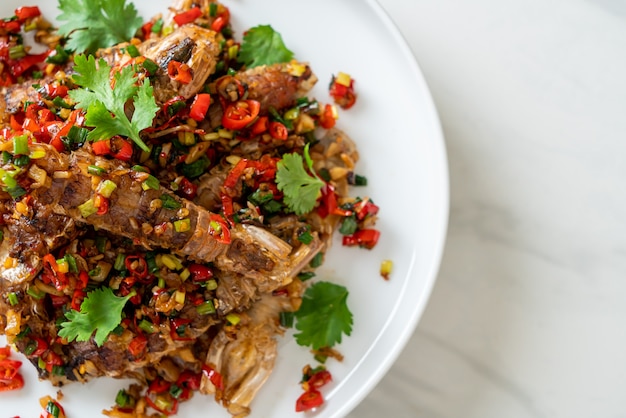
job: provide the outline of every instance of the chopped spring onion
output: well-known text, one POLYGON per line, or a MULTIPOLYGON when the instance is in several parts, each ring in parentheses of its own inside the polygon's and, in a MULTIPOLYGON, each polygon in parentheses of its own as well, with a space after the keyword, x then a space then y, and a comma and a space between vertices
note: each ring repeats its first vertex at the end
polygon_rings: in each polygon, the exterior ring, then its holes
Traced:
POLYGON ((142 183, 141 185, 143 190, 150 190, 148 189, 158 190, 160 186, 159 180, 155 177, 151 175, 149 175, 142 183))
POLYGON ((76 259, 75 258, 72 254, 68 253, 64 254, 64 259, 68 266, 69 270, 69 272, 77 274, 79 271, 77 265, 76 259))
POLYGON ((148 75, 153 75, 158 71, 159 67, 155 62, 149 59, 146 59, 143 63, 143 68, 150 74, 148 75))
POLYGON ((30 286, 27 290, 27 294, 34 298, 34 299, 39 300, 45 297, 45 293, 41 290, 39 289, 35 286, 30 286))
POLYGON ((314 277, 315 277, 316 274, 313 272, 302 272, 297 275, 299 280, 304 282, 305 281, 309 280, 314 277))
POLYGON ((124 253, 118 253, 113 268, 118 271, 121 271, 125 269, 125 259, 126 257, 124 253))
POLYGON ((126 52, 133 58, 137 57, 140 55, 139 51, 135 45, 131 44, 129 44, 126 48, 126 52))
POLYGON ((225 316, 226 320, 232 325, 236 325, 241 321, 241 317, 238 314, 234 313, 230 313, 225 316))
POLYGON ((358 227, 358 223, 356 217, 357 216, 351 215, 353 216, 344 217, 342 221, 340 226, 339 231, 342 235, 351 235, 355 233, 358 227))
POLYGON ((19 302, 17 294, 14 292, 12 292, 8 294, 8 299, 10 304, 13 306, 17 305, 19 302))
POLYGON ((292 312, 280 312, 279 319, 280 317, 280 325, 285 328, 291 328, 293 327, 294 319, 294 313, 292 312))
POLYGON ((105 252, 108 239, 104 236, 97 236, 96 239, 96 247, 99 253, 101 254, 105 252))
POLYGON ((16 155, 13 160, 13 164, 18 167, 22 167, 27 166, 30 162, 31 158, 27 155, 16 155))
POLYGON ((120 389, 117 394, 115 400, 116 404, 120 407, 123 407, 121 408, 132 406, 132 399, 128 393, 123 389, 120 389))
POLYGON ((57 404, 53 401, 48 401, 48 403, 46 407, 46 412, 55 418, 59 418, 60 412, 60 410, 57 404))
POLYGON ((151 29, 151 32, 154 33, 158 34, 161 32, 163 25, 163 20, 164 19, 160 18, 156 21, 155 21, 151 29))
POLYGON ((14 155, 28 155, 29 153, 28 140, 28 136, 26 135, 18 135, 13 138, 14 155))
POLYGON ((87 169, 87 170, 89 174, 99 176, 106 173, 106 169, 103 168, 95 165, 89 165, 87 169))
POLYGON ((189 278, 191 274, 189 270, 190 269, 185 268, 179 275, 182 281, 185 281, 189 278))
POLYGON ((164 194, 160 196, 160 200, 162 201, 162 207, 166 209, 175 210, 180 209, 182 206, 175 198, 169 195, 165 194, 164 194))
POLYGON ((57 107, 67 109, 71 109, 72 107, 72 105, 71 105, 65 101, 62 97, 58 96, 52 100, 52 103, 57 107))
POLYGON ((324 253, 322 252, 318 252, 309 263, 310 267, 315 268, 319 267, 323 262, 324 257, 324 253))
POLYGON ((181 219, 174 222, 174 228, 176 232, 187 232, 191 230, 191 223, 189 218, 184 218, 186 219, 181 219))
POLYGON ((177 385, 173 383, 169 390, 170 395, 175 398, 177 399, 182 395, 183 391, 183 389, 177 385))
POLYGON ((138 327, 145 332, 151 334, 157 331, 153 323, 150 322, 145 319, 143 319, 139 322, 138 327))
POLYGON ((96 213, 98 210, 94 203, 94 200, 90 198, 82 204, 78 206, 78 208, 83 218, 86 218, 96 213))
POLYGON ((209 300, 208 300, 203 303, 197 306, 196 311, 201 315, 212 314, 216 312, 213 302, 209 300))
POLYGON ((46 59, 46 62, 51 64, 62 65, 66 63, 69 59, 70 55, 61 45, 57 45, 54 52, 49 55, 46 59))
POLYGON ((354 185, 359 186, 367 186, 367 179, 365 176, 359 175, 358 174, 354 176, 354 185))
POLYGON ((97 192, 99 194, 106 198, 110 198, 113 192, 117 187, 116 183, 112 181, 107 179, 100 182, 97 192))
POLYGON ((163 254, 161 257, 161 261, 168 269, 173 270, 180 270, 184 269, 182 264, 178 258, 170 254, 163 254))
POLYGON ((204 282, 203 283, 206 289, 209 290, 213 290, 217 289, 218 285, 216 280, 215 279, 211 279, 204 282))
POLYGON ((186 296, 186 293, 178 290, 176 290, 173 295, 175 301, 180 304, 184 304, 186 296))
POLYGON ((302 243, 307 245, 311 243, 313 240, 313 236, 308 229, 297 235, 298 240, 302 243))
POLYGON ((22 58, 26 56, 26 52, 24 46, 25 45, 20 44, 9 48, 9 58, 15 60, 22 58))
POLYGON ((215 17, 217 15, 218 5, 217 3, 210 3, 209 8, 209 14, 211 17, 215 17))

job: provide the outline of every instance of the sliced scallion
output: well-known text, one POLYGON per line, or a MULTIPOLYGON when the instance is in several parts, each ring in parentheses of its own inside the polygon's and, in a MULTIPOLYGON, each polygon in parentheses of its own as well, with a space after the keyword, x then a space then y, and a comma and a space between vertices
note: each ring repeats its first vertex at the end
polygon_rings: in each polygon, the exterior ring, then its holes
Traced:
POLYGON ((28 136, 26 135, 18 135, 13 138, 14 154, 15 155, 28 155, 29 153, 28 140, 28 136))
POLYGON ((216 312, 215 307, 212 301, 208 300, 201 304, 196 307, 197 312, 201 315, 212 314, 216 312))

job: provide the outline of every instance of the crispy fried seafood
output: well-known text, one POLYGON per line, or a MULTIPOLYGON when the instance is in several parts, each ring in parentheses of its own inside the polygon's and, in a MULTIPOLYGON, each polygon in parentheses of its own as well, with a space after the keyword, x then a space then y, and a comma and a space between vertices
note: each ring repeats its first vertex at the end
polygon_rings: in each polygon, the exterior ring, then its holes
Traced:
MULTIPOLYGON (((144 149, 122 133, 93 141, 92 106, 80 106, 78 102, 93 91, 79 83, 71 57, 67 62, 35 66, 4 85, 0 100, 3 128, 0 132, 0 225, 3 235, 0 247, 0 330, 37 368, 40 378, 59 386, 103 376, 135 378, 139 384, 119 393, 125 395, 105 415, 117 417, 175 414, 177 404, 198 392, 214 395, 235 417, 247 416, 256 393, 271 374, 277 353, 277 339, 283 332, 278 316, 298 309, 305 286, 298 276, 312 269, 309 262, 326 251, 342 216, 336 205, 348 202, 347 191, 358 155, 353 142, 339 130, 319 130, 323 107, 306 95, 318 79, 307 64, 294 61, 248 68, 236 60, 237 48, 228 20, 228 8, 210 1, 176 1, 169 16, 152 18, 150 26, 163 25, 159 30, 142 30, 137 39, 97 52, 98 68, 111 67, 109 84, 115 90, 129 65, 136 73, 134 83, 149 82, 158 109, 151 124, 139 133, 144 149), (275 180, 279 162, 286 153, 304 154, 305 146, 315 172, 325 174, 323 194, 334 207, 319 199, 311 210, 296 215, 285 203, 275 180), (89 329, 90 314, 106 303, 109 311, 97 325, 89 329), (71 92, 83 88, 82 96, 71 92)), ((129 120, 140 112, 140 102, 127 100, 122 111, 129 120)), ((53 50, 60 38, 49 35, 53 50)), ((0 35, 11 43, 10 33, 0 35)))

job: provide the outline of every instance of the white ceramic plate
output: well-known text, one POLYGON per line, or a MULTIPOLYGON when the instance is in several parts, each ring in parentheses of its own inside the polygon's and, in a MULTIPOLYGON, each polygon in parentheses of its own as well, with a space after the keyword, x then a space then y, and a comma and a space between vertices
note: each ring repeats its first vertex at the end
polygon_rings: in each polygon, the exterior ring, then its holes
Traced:
MULTIPOLYGON (((375 1, 323 0, 304 2, 285 0, 223 0, 231 10, 233 27, 239 39, 243 30, 259 24, 270 24, 283 35, 286 45, 295 52, 297 59, 310 62, 320 80, 312 94, 323 102, 331 101, 326 91, 332 74, 343 71, 356 78, 357 104, 351 110, 341 112, 338 123, 357 143, 362 157, 356 171, 367 176, 369 184, 366 188, 354 189, 353 194, 368 195, 381 207, 379 225, 382 235, 377 247, 370 251, 354 248, 342 248, 338 237, 318 275, 320 279, 333 280, 347 286, 350 291, 348 302, 354 314, 354 330, 338 348, 345 356, 344 362, 329 361, 327 365, 335 380, 322 390, 328 402, 315 412, 303 416, 343 417, 362 400, 390 367, 412 333, 427 301, 438 270, 448 219, 448 180, 445 147, 437 115, 426 84, 410 50, 389 18, 375 1), (385 282, 378 273, 382 259, 392 259, 394 267, 390 280, 385 282)), ((275 371, 252 405, 252 417, 275 417, 302 416, 294 411, 295 401, 301 392, 299 383, 301 367, 309 363, 314 364, 311 353, 297 345, 289 333, 280 341, 280 350, 275 371)), ((127 382, 102 379, 85 385, 75 384, 63 388, 63 403, 69 418, 93 416, 113 404, 116 392, 127 382)), ((26 363, 22 369, 26 382, 24 390, 13 393, 0 393, 2 416, 34 417, 39 415, 38 398, 47 394, 54 395, 57 390, 48 383, 38 381, 33 367, 26 363)), ((196 396, 191 402, 181 405, 178 417, 210 416, 216 418, 229 416, 211 397, 196 396)), ((47 17, 54 18, 58 13, 54 0, 3 0, 0 6, 0 16, 12 16, 15 6, 39 4, 47 17)), ((144 17, 166 10, 171 0, 134 0, 144 17)))

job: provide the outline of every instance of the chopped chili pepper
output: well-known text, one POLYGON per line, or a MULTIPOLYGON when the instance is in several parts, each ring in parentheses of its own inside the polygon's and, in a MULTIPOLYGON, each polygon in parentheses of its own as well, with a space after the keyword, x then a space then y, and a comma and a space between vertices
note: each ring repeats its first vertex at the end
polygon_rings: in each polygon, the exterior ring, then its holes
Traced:
POLYGON ((344 78, 349 78, 349 85, 346 85, 339 80, 339 77, 333 77, 329 90, 329 93, 333 98, 336 104, 338 104, 341 108, 345 109, 349 109, 355 104, 356 100, 356 94, 354 90, 354 81, 355 80, 344 74, 344 78))
POLYGON ((197 391, 200 387, 201 383, 202 373, 195 373, 188 370, 184 370, 179 376, 176 382, 177 386, 182 389, 182 393, 178 397, 178 399, 183 400, 188 400, 191 396, 191 391, 197 391))
POLYGON ((319 121, 321 126, 325 129, 330 129, 335 126, 336 122, 335 116, 332 105, 326 104, 320 116, 319 121))
POLYGON ((44 282, 51 283, 54 285, 57 290, 63 290, 67 286, 68 282, 67 278, 65 273, 61 272, 55 258, 52 254, 48 253, 43 257, 44 269, 43 278, 44 282))
POLYGON ((362 229, 357 231, 353 234, 344 236, 342 242, 343 246, 355 246, 357 245, 368 249, 372 249, 376 245, 378 241, 380 236, 380 232, 375 229, 362 229))
POLYGON ((15 10, 15 14, 19 21, 23 22, 24 21, 31 18, 37 17, 41 15, 40 9, 36 6, 22 6, 24 7, 19 7, 15 10))
POLYGON ((75 289, 73 293, 73 295, 71 303, 71 308, 77 311, 80 311, 80 308, 83 301, 86 295, 86 293, 81 289, 75 289))
POLYGON ((174 318, 170 320, 171 327, 170 325, 170 335, 173 340, 180 341, 191 341, 194 339, 189 337, 184 337, 184 332, 185 326, 189 324, 191 321, 190 319, 182 318, 174 318))
POLYGON ((38 337, 31 337, 31 339, 34 344, 34 348, 32 352, 28 357, 31 358, 37 358, 41 356, 48 348, 48 345, 46 341, 42 338, 38 337))
POLYGON ((8 382, 14 379, 18 372, 18 370, 23 363, 20 361, 8 359, 0 360, 0 381, 8 382))
POLYGON ((260 111, 260 102, 247 99, 249 100, 240 100, 227 106, 222 117, 222 124, 226 129, 235 130, 241 130, 255 121, 260 111))
POLYGON ((142 335, 138 335, 132 339, 128 347, 129 351, 133 357, 138 358, 142 357, 147 347, 147 343, 148 341, 146 336, 142 335))
POLYGON ((173 17, 173 19, 177 25, 182 26, 185 24, 190 23, 194 21, 202 15, 202 11, 198 6, 178 14, 173 17))
POLYGON ((130 255, 125 258, 125 267, 133 277, 140 280, 146 278, 149 270, 148 265, 144 257, 140 255, 130 255))
POLYGON ((68 93, 68 87, 64 85, 60 85, 55 83, 46 83, 43 87, 44 93, 47 99, 51 100, 57 97, 65 97, 68 93))
POLYGON ((48 52, 34 55, 28 55, 10 64, 10 70, 12 75, 18 77, 32 67, 37 65, 43 62, 48 56, 48 52))
POLYGON ((199 122, 205 118, 206 114, 211 103, 211 98, 210 94, 206 93, 198 93, 195 97, 190 109, 189 116, 193 119, 199 122))
POLYGON ((212 213, 210 215, 209 230, 209 234, 214 237, 217 241, 221 243, 228 244, 231 242, 230 231, 229 226, 226 221, 221 215, 212 213))
POLYGON ((188 269, 191 274, 191 277, 194 282, 203 282, 212 279, 214 276, 213 270, 208 267, 204 265, 194 263, 190 265, 189 264, 188 269))
POLYGON ((192 200, 196 196, 197 192, 197 186, 189 180, 183 177, 183 178, 180 182, 178 192, 181 196, 187 199, 192 200))
POLYGON ((44 361, 45 365, 45 369, 50 373, 52 373, 54 366, 60 366, 64 364, 64 363, 61 357, 56 353, 54 351, 48 350, 42 357, 44 361))
POLYGON ((114 136, 110 141, 110 154, 115 158, 124 161, 128 162, 132 158, 133 152, 133 148, 132 144, 128 141, 118 136, 114 136))
POLYGON ((224 11, 218 15, 212 23, 211 25, 211 29, 216 32, 220 32, 228 25, 230 18, 230 13, 228 8, 224 7, 224 11))
POLYGON ((295 408, 296 412, 301 412, 313 409, 322 405, 324 401, 322 394, 318 390, 314 389, 309 389, 311 390, 305 392, 297 399, 295 408))
POLYGON ((96 198, 98 199, 99 203, 97 212, 97 215, 105 215, 109 210, 109 199, 100 195, 97 195, 96 198))
POLYGON ((149 21, 147 22, 141 26, 141 32, 143 36, 144 41, 145 40, 149 39, 150 35, 152 31, 152 28, 154 24, 152 21, 149 21))
POLYGON ((255 136, 263 133, 267 131, 269 127, 269 118, 266 116, 260 116, 257 120, 252 126, 250 130, 250 133, 255 136))
POLYGON ((330 372, 326 370, 319 370, 312 375, 306 382, 309 388, 313 388, 318 389, 323 386, 332 381, 332 376, 330 372))
POLYGON ((322 195, 320 203, 321 203, 317 210, 319 215, 324 218, 330 214, 342 216, 352 216, 352 211, 345 209, 339 208, 337 201, 337 196, 333 186, 327 183, 322 187, 321 192, 322 195))
POLYGON ((221 374, 211 366, 203 363, 202 368, 202 372, 217 389, 222 390, 224 389, 223 378, 221 374))
POLYGON ((179 82, 183 84, 188 84, 192 81, 192 77, 191 68, 186 64, 173 60, 168 63, 167 71, 168 75, 171 79, 179 82))
POLYGON ((12 380, 8 381, 6 381, 0 380, 0 392, 21 389, 24 385, 24 380, 21 374, 17 373, 12 380))
POLYGON ((111 149, 109 140, 98 140, 100 141, 96 141, 91 144, 92 149, 95 155, 107 155, 109 154, 111 149))
POLYGON ((284 124, 283 124, 279 122, 273 121, 269 123, 269 132, 270 134, 274 139, 285 140, 288 138, 288 131, 284 124))
POLYGON ((376 215, 379 211, 379 207, 372 202, 369 198, 367 198, 355 204, 354 209, 358 220, 364 220, 367 216, 371 216, 376 215))
POLYGON ((176 415, 178 408, 178 400, 174 398, 169 394, 165 394, 153 397, 150 393, 145 396, 146 401, 150 407, 163 414, 167 416, 176 415))

